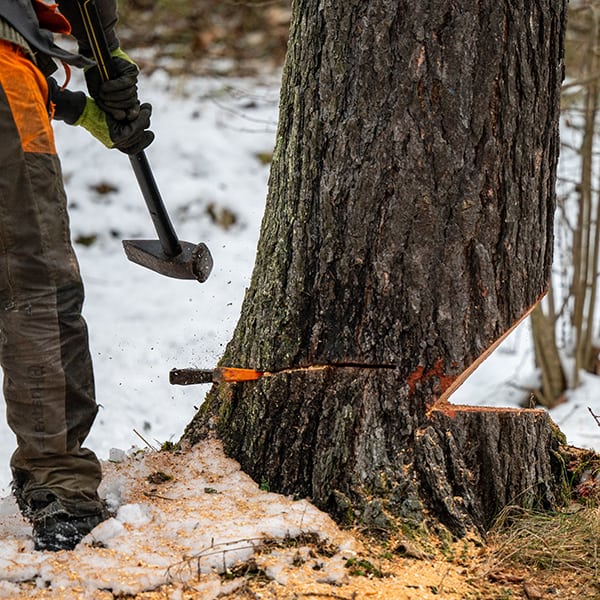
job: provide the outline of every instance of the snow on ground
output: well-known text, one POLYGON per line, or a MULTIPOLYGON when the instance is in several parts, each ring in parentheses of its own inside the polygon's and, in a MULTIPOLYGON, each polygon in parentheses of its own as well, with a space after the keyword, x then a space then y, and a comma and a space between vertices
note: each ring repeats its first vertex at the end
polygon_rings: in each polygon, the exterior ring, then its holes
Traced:
POLYGON ((219 596, 250 597, 252 593, 244 593, 249 578, 269 579, 256 597, 271 598, 325 597, 412 600, 435 600, 443 587, 446 600, 463 600, 473 588, 465 579, 463 567, 442 561, 414 560, 410 541, 406 540, 407 558, 397 560, 385 578, 353 577, 347 563, 358 563, 370 553, 348 532, 341 532, 334 522, 305 499, 294 500, 261 489, 230 459, 225 458, 220 444, 212 439, 176 455, 170 452, 130 451, 121 462, 104 464, 105 476, 100 490, 117 514, 94 529, 72 552, 44 553, 34 552, 29 530, 10 496, 0 502, 0 598, 23 598, 73 600, 106 600, 137 595, 147 600, 212 600, 219 596))
MULTIPOLYGON (((171 80, 159 70, 141 83, 141 96, 154 104, 153 127, 158 137, 147 152, 159 186, 181 240, 206 243, 213 253, 215 268, 206 284, 168 279, 128 262, 121 249, 121 238, 156 237, 126 157, 106 150, 82 131, 57 124, 57 140, 66 179, 74 239, 94 240, 90 245, 76 245, 87 292, 86 311, 101 411, 87 444, 106 460, 112 447, 128 452, 133 446, 143 446, 142 437, 154 445, 178 439, 203 398, 206 387, 170 387, 167 373, 174 367, 214 367, 237 321, 244 291, 249 282, 265 199, 268 169, 263 157, 273 150, 278 106, 278 78, 274 76, 240 80, 213 78, 171 80), (218 215, 226 208, 237 217, 228 229, 215 225, 208 212, 218 215)), ((223 457, 217 446, 206 444, 193 450, 193 460, 170 460, 165 453, 132 454, 123 465, 107 463, 103 491, 118 512, 73 553, 33 553, 30 532, 8 494, 10 478, 8 461, 16 442, 4 421, 0 419, 0 495, 6 496, 0 503, 0 598, 60 592, 61 597, 94 597, 95 590, 133 593, 170 581, 176 585, 203 572, 201 597, 210 598, 223 590, 221 580, 209 574, 253 553, 257 537, 316 532, 337 548, 322 577, 341 578, 340 561, 353 550, 351 542, 325 516, 304 501, 297 502, 259 490, 234 464, 223 457), (155 470, 172 474, 174 479, 153 488, 144 487, 147 475, 155 470)), ((482 365, 451 399, 457 403, 517 406, 536 379, 527 326, 522 326, 482 365)), ((587 409, 600 413, 600 386, 596 377, 586 375, 582 386, 569 394, 569 401, 551 413, 572 444, 600 449, 600 430, 587 409)), ((275 579, 286 580, 290 554, 280 551, 267 567, 275 579)))
POLYGON ((331 519, 305 500, 294 500, 264 491, 242 472, 235 461, 226 459, 217 441, 200 443, 184 456, 167 453, 132 453, 121 463, 106 465, 101 491, 117 515, 101 524, 71 552, 49 553, 35 552, 25 523, 11 497, 0 502, 0 535, 4 542, 0 549, 0 598, 59 597, 63 600, 86 598, 116 597, 120 594, 136 594, 170 584, 168 595, 160 597, 178 598, 183 588, 197 593, 196 597, 209 600, 244 584, 244 577, 235 577, 234 566, 253 560, 253 568, 262 569, 269 578, 284 585, 297 574, 299 562, 315 582, 339 584, 347 579, 344 563, 358 554, 360 547, 350 534, 340 532, 331 519), (260 552, 261 544, 272 542, 268 552, 260 552), (314 553, 321 543, 326 545, 326 553, 314 553), (286 545, 285 538, 305 540, 286 545))

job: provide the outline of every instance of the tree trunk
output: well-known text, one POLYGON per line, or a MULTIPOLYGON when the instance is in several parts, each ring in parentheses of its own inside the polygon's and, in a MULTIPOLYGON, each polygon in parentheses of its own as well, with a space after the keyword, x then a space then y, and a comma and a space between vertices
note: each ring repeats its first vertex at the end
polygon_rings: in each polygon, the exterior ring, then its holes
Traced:
MULTIPOLYGON (((578 217, 573 243, 573 284, 574 305, 572 320, 576 335, 576 346, 573 379, 573 387, 578 386, 580 381, 580 369, 594 372, 596 359, 593 344, 596 304, 598 269, 598 223, 597 219, 598 201, 594 201, 594 190, 593 175, 595 159, 594 154, 594 143, 596 139, 596 125, 599 101, 599 89, 597 76, 586 85, 583 116, 584 124, 581 148, 581 179, 578 187, 580 196, 578 217)), ((591 10, 589 16, 589 27, 587 49, 589 57, 583 74, 596 76, 600 67, 599 43, 600 31, 600 19, 596 10, 591 10)))
POLYGON ((556 340, 556 316, 553 304, 554 298, 551 285, 547 298, 548 315, 545 314, 540 302, 531 313, 531 323, 536 363, 541 375, 541 388, 534 392, 539 403, 543 406, 550 409, 555 407, 565 400, 565 393, 568 386, 556 340))
POLYGON ((443 399, 463 373, 540 300, 547 288, 552 252, 552 229, 565 6, 557 0, 427 2, 296 0, 282 85, 279 130, 255 269, 237 328, 221 363, 271 372, 259 381, 216 386, 184 435, 192 443, 214 426, 228 450, 256 480, 268 480, 271 489, 306 496, 335 514, 381 525, 392 515, 419 521, 429 514, 457 532, 487 527, 496 510, 514 499, 556 505, 561 480, 553 454, 559 444, 546 414, 538 411, 492 411, 448 406, 443 399))

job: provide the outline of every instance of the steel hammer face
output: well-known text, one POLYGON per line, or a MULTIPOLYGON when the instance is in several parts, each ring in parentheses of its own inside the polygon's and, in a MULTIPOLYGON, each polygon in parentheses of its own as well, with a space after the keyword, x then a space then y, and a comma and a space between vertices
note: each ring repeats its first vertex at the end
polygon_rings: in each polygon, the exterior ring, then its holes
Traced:
POLYGON ((127 258, 131 261, 161 274, 172 278, 194 280, 205 282, 211 272, 213 265, 213 259, 207 246, 203 243, 195 245, 189 242, 180 241, 181 252, 173 256, 169 256, 165 253, 160 240, 123 240, 123 245, 127 258))

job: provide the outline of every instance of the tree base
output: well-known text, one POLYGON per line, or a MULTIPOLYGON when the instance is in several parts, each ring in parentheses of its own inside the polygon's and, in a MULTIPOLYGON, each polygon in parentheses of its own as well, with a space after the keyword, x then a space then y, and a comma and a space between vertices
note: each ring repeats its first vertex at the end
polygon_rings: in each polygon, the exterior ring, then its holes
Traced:
POLYGON ((330 367, 319 370, 306 369, 280 373, 254 382, 216 385, 183 436, 192 445, 215 429, 228 454, 239 461, 243 469, 257 481, 267 483, 272 491, 311 499, 314 504, 330 513, 340 522, 385 527, 398 518, 416 524, 431 520, 439 522, 460 537, 473 529, 484 534, 502 508, 510 504, 554 510, 564 499, 565 481, 560 449, 565 439, 544 410, 498 409, 456 406, 445 403, 425 408, 412 399, 412 391, 395 370, 378 368, 330 367))

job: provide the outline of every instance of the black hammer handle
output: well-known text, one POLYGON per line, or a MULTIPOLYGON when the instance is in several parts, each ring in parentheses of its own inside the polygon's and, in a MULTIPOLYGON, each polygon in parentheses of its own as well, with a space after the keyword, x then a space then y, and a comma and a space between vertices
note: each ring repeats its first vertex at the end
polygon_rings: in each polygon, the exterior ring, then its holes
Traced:
MULTIPOLYGON (((162 199, 144 151, 129 156, 132 167, 153 222, 156 231, 163 250, 167 257, 175 257, 182 253, 182 249, 162 199)), ((101 76, 104 81, 110 80, 116 76, 113 66, 112 59, 97 7, 94 0, 78 0, 79 7, 90 45, 101 76)))

